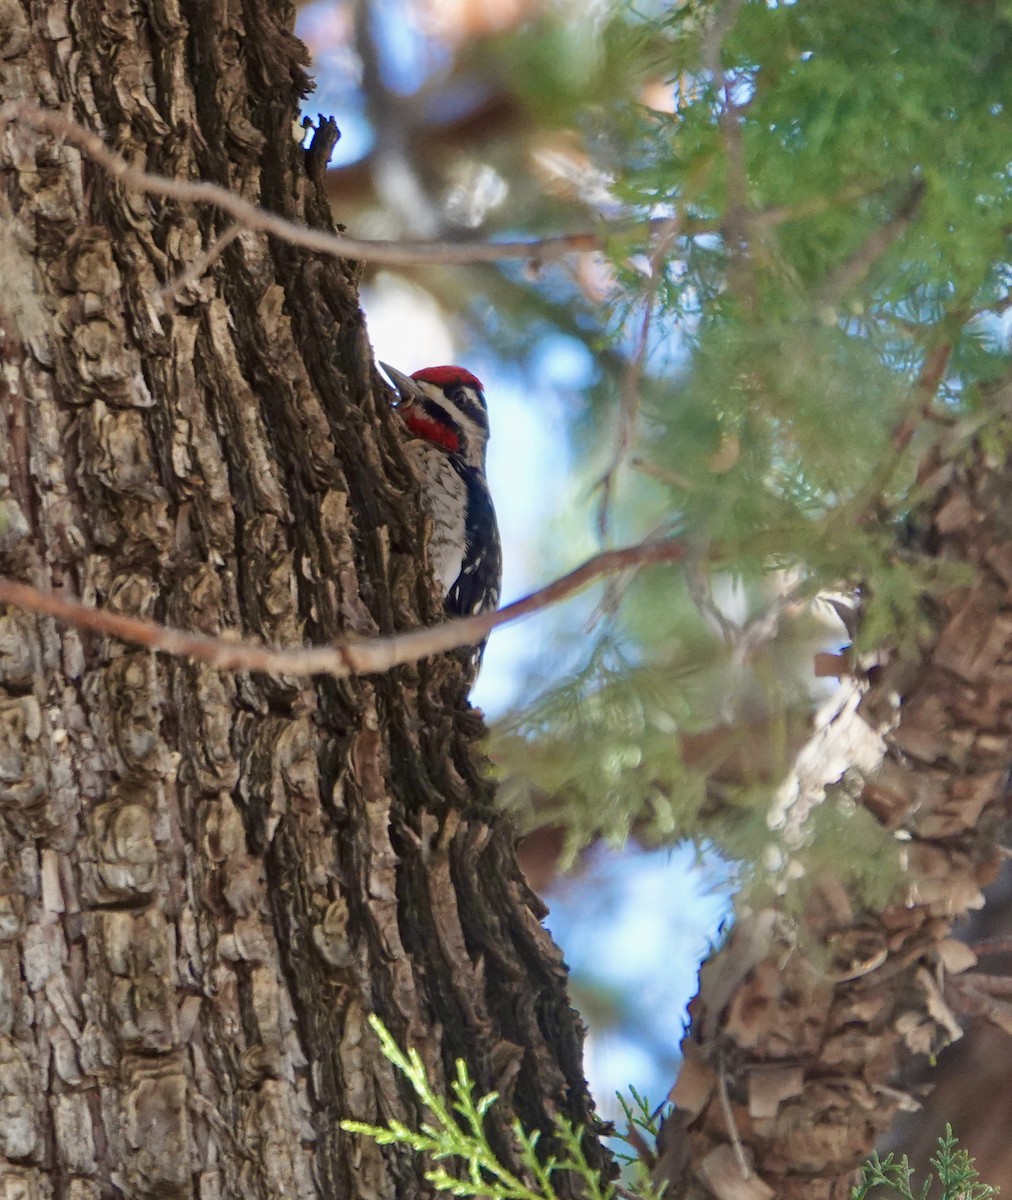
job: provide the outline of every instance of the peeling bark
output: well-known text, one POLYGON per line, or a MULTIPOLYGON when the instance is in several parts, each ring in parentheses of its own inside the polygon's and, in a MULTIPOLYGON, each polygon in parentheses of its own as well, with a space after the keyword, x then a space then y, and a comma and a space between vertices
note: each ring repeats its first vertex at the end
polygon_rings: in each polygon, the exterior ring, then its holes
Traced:
MULTIPOLYGON (((906 1154, 919 1178, 934 1170, 928 1161, 937 1150, 937 1139, 948 1122, 973 1160, 982 1180, 1006 1193, 1012 1186, 1012 1144, 1007 1133, 1012 1126, 1012 1039, 1009 1035, 1012 1009, 1000 993, 986 1005, 961 1003, 964 1028, 964 1038, 943 1050, 936 1062, 923 1062, 911 1075, 910 1083, 918 1096, 925 1092, 922 1111, 900 1117, 888 1136, 885 1148, 906 1154), (998 1010, 989 1012, 990 1003, 998 1010)), ((959 925, 959 934, 975 947, 989 939, 1006 939, 1012 922, 1009 906, 1012 889, 1012 864, 1006 859, 997 881, 986 892, 987 904, 959 925)), ((1009 954, 992 952, 980 958, 980 966, 1003 983, 1010 972, 1009 954)), ((956 982, 972 988, 976 982, 976 973, 970 972, 956 982)))
MULTIPOLYGON (((680 1076, 671 1095, 678 1107, 663 1131, 658 1176, 673 1180, 672 1195, 740 1200, 847 1197, 855 1169, 899 1111, 914 1104, 897 1083, 897 1068, 919 1057, 932 1056, 962 1033, 946 999, 947 979, 972 965, 975 957, 950 934, 952 921, 984 903, 980 889, 994 879, 1001 859, 996 840, 1008 813, 1012 734, 1012 466, 1007 457, 1007 434, 990 436, 935 452, 922 468, 924 552, 950 564, 964 564, 972 583, 937 594, 930 603, 930 632, 843 689, 798 763, 785 799, 782 827, 786 847, 813 805, 854 798, 903 840, 909 875, 905 894, 880 912, 862 909, 832 877, 816 881, 801 927, 790 926, 773 910, 741 915, 727 943, 702 969, 680 1076)), ((1012 393, 1007 385, 992 397, 996 422, 1007 419, 1012 393)))
MULTIPOLYGON (((516 865, 510 833, 497 824, 458 659, 452 654, 370 679, 320 682, 252 675, 229 677, 7 609, 0 611, 0 1140, 5 1188, 24 1196, 411 1196, 428 1191, 412 1158, 339 1133, 339 1119, 416 1121, 411 1101, 363 1022, 375 1010, 399 1040, 415 1044, 438 1082, 463 1054, 481 1089, 502 1092, 491 1135, 511 1161, 510 1118, 547 1130, 555 1114, 593 1121, 581 1064, 582 1029, 566 998, 564 966, 516 865)), ((0 236, 3 421, 0 425, 0 571, 112 609, 214 634, 230 631, 285 644, 401 630, 439 617, 439 604, 421 567, 421 514, 357 305, 355 269, 244 231, 168 305, 160 295, 227 227, 213 214, 130 194, 58 140, 9 126, 0 151, 6 223, 0 236)), ((287 3, 6 0, 0 6, 0 100, 34 97, 95 131, 130 161, 172 177, 210 179, 286 216, 325 226, 330 220, 321 180, 334 131, 325 124, 305 152, 291 132, 308 78, 287 3)))

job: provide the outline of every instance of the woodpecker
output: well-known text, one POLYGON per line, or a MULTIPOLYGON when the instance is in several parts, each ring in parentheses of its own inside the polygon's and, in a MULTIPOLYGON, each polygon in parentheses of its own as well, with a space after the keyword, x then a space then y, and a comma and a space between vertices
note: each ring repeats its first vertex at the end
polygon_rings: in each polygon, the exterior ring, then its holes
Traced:
POLYGON ((384 363, 379 364, 394 383, 400 398, 396 408, 414 437, 406 446, 421 484, 423 506, 433 521, 428 553, 433 572, 444 592, 444 607, 448 615, 473 615, 497 608, 500 596, 502 565, 500 536, 485 471, 489 424, 482 384, 472 373, 458 366, 434 366, 407 375, 384 363))

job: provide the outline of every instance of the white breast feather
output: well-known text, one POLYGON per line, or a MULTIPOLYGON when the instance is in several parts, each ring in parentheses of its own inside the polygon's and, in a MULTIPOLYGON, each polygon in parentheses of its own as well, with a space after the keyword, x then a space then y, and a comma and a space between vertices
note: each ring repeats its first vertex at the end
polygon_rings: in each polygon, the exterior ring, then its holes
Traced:
POLYGON ((422 439, 413 439, 406 447, 423 488, 421 501, 432 520, 432 530, 428 552, 434 575, 443 587, 444 592, 448 592, 460 574, 464 555, 466 485, 450 463, 445 452, 422 439))

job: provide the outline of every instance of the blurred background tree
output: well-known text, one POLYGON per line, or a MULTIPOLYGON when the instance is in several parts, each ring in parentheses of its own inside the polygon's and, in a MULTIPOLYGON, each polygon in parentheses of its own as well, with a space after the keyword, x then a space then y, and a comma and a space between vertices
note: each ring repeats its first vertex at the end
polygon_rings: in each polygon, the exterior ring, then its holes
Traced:
MULTIPOLYGON (((678 532, 695 548, 689 571, 654 567, 494 635, 475 697, 490 717, 503 799, 528 831, 526 870, 551 897, 554 927, 575 967, 574 985, 591 1027, 590 1072, 601 1101, 631 1080, 659 1100, 670 1085, 684 1009, 698 960, 726 912, 732 889, 779 887, 783 825, 774 790, 833 685, 831 651, 850 641, 845 606, 825 593, 861 589, 863 646, 913 639, 938 566, 909 553, 905 516, 917 499, 917 464, 942 424, 977 432, 990 418, 979 389, 1006 372, 1011 272, 1008 96, 1012 95, 1012 14, 1007 5, 969 0, 883 0, 879 3, 549 3, 544 0, 320 0, 302 7, 299 30, 313 52, 318 83, 307 117, 334 114, 342 134, 328 179, 336 217, 356 236, 464 244, 530 239, 530 252, 497 263, 365 265, 364 298, 377 355, 408 371, 440 361, 463 361, 485 381, 494 426, 490 470, 506 544, 506 600, 550 579, 598 547, 678 532)), ((815 813, 791 861, 794 874, 816 874, 821 861, 879 891, 895 880, 894 845, 857 812, 815 813)), ((971 1120, 951 1093, 944 1111, 921 1116, 928 1145, 950 1119, 991 1183, 1012 1182, 1008 1141, 981 1119, 978 1087, 971 1120)), ((990 1107, 998 1120, 1010 1064, 1004 1039, 990 1107)), ((995 908, 991 929, 1008 928, 1007 909, 995 908)), ((954 1073, 970 1070, 954 1048, 954 1073)))

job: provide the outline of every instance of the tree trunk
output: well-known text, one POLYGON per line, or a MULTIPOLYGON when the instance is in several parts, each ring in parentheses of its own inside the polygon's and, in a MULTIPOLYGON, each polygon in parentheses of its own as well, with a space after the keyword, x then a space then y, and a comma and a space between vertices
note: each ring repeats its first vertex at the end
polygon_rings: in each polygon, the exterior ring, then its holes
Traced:
MULTIPOLYGON (((975 1163, 982 1180, 1008 1194, 1012 1188, 1012 1054, 1012 1009, 1000 989, 997 998, 981 1006, 971 1005, 972 1015, 963 1020, 964 1036, 941 1052, 936 1062, 924 1062, 912 1077, 913 1088, 924 1095, 923 1108, 898 1120, 889 1135, 886 1148, 907 1156, 921 1179, 933 1170, 929 1160, 936 1153, 938 1137, 949 1123, 975 1163)), ((958 931, 972 946, 1004 946, 997 954, 993 949, 979 960, 983 970, 997 975, 1002 986, 1012 971, 1012 957, 1007 949, 1012 931, 1012 866, 1007 857, 998 879, 988 890, 986 907, 973 913, 958 931)), ((964 977, 971 986, 976 976, 972 974, 964 977)))
MULTIPOLYGON (((564 967, 516 865, 510 833, 497 824, 458 659, 449 655, 376 678, 318 682, 258 675, 233 676, 143 652, 9 608, 0 617, 0 787, 4 897, 0 898, 0 1145, 9 1196, 412 1196, 429 1190, 413 1157, 339 1132, 339 1119, 418 1121, 409 1094, 383 1058, 364 1018, 376 1011, 400 1042, 416 1045, 437 1084, 463 1055, 482 1090, 504 1095, 488 1119, 501 1155, 513 1159, 508 1120, 548 1130, 555 1114, 593 1121, 581 1065, 581 1027, 566 998, 564 967)), ((292 644, 405 629, 439 617, 439 603, 422 568, 421 512, 383 389, 377 385, 351 267, 245 230, 173 298, 162 293, 228 226, 211 207, 191 208, 128 191, 68 144, 13 121, 3 132, 3 409, 0 443, 0 571, 120 612, 150 616, 184 628, 292 644)), ((92 130, 133 164, 175 178, 212 180, 273 211, 320 226, 330 222, 321 183, 333 133, 324 123, 306 152, 292 136, 307 71, 285 2, 125 4, 118 0, 1 0, 0 100, 36 100, 92 130)))
POLYGON ((1009 504, 1012 476, 1006 428, 1012 405, 1012 386, 1008 382, 990 395, 991 419, 981 436, 969 442, 956 425, 921 467, 918 554, 939 561, 938 590, 925 600, 919 644, 906 644, 842 686, 826 719, 801 755, 780 816, 786 870, 813 806, 862 807, 898 838, 906 871, 902 893, 880 908, 860 902, 844 883, 849 867, 841 850, 838 873, 823 869, 799 922, 785 922, 774 907, 742 915, 726 944, 702 969, 681 1071, 672 1095, 679 1108, 663 1132, 658 1176, 672 1180, 671 1195, 742 1200, 845 1200, 856 1169, 900 1110, 916 1107, 898 1077, 899 1067, 934 1056, 962 1032, 951 1008, 976 995, 972 953, 951 936, 951 922, 983 904, 982 887, 994 881, 1001 861, 998 838, 1008 816, 1012 731, 1012 529, 1009 504))

